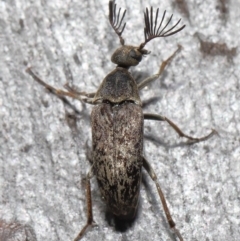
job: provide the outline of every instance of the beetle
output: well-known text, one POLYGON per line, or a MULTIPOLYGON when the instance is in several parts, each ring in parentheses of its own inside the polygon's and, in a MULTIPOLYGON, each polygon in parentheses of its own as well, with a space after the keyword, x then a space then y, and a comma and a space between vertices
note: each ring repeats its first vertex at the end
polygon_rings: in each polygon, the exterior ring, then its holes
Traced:
POLYGON ((173 16, 171 16, 165 25, 163 25, 166 13, 165 10, 159 25, 158 20, 159 9, 157 9, 154 19, 153 7, 145 9, 144 16, 145 26, 144 31, 145 41, 138 46, 126 45, 122 35, 126 25, 123 21, 126 10, 121 15, 121 8, 117 11, 116 5, 113 1, 109 1, 109 21, 113 29, 119 38, 121 46, 115 50, 110 60, 116 64, 116 68, 105 77, 98 89, 95 93, 78 92, 67 84, 65 86, 67 91, 57 89, 49 85, 38 77, 29 67, 27 71, 36 81, 58 96, 67 96, 94 105, 91 115, 92 137, 92 150, 91 167, 86 179, 87 215, 87 220, 86 224, 74 240, 76 241, 82 238, 88 227, 94 224, 92 210, 91 187, 90 179, 94 176, 96 176, 101 194, 108 208, 117 218, 125 220, 134 219, 138 206, 138 202, 143 168, 147 171, 156 186, 168 222, 171 229, 175 233, 179 240, 183 241, 182 236, 176 227, 171 215, 156 175, 150 164, 143 155, 143 132, 144 120, 166 121, 181 137, 185 137, 192 143, 203 141, 215 134, 215 129, 209 134, 201 138, 194 138, 183 133, 179 127, 166 117, 155 114, 147 113, 143 113, 141 100, 139 96, 139 91, 156 79, 162 74, 166 65, 169 64, 176 54, 180 51, 181 46, 166 60, 161 64, 158 73, 147 78, 138 84, 136 82, 129 71, 130 67, 138 65, 144 56, 148 55, 150 52, 144 48, 147 43, 156 38, 167 37, 175 34, 184 29, 185 25, 177 28, 181 20, 180 18, 172 27, 168 28, 173 16))

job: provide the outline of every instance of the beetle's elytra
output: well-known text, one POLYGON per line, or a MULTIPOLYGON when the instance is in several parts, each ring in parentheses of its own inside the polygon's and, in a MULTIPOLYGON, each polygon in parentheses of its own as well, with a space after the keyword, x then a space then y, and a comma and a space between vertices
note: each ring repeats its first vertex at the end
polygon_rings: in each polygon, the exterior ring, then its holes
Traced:
POLYGON ((143 164, 142 156, 143 140, 143 115, 141 107, 132 102, 127 102, 125 101, 118 105, 112 105, 108 103, 102 103, 93 108, 91 119, 92 119, 93 153, 93 167, 98 181, 102 196, 113 214, 120 218, 127 219, 132 219, 135 215, 138 200, 139 190, 141 179, 141 168, 143 164))
POLYGON ((142 172, 144 167, 152 179, 155 183, 166 217, 171 229, 174 231, 179 240, 184 241, 179 231, 175 228, 175 224, 172 218, 154 171, 150 164, 143 155, 143 127, 144 119, 163 121, 168 122, 173 129, 182 137, 188 138, 191 143, 204 141, 215 133, 214 129, 209 135, 199 138, 194 138, 183 133, 172 121, 165 117, 155 114, 143 113, 139 95, 139 91, 151 82, 157 79, 163 71, 165 66, 169 63, 178 51, 180 47, 165 61, 161 65, 157 74, 153 75, 137 84, 129 71, 129 67, 138 65, 141 61, 142 57, 150 53, 144 48, 146 44, 154 38, 167 37, 175 34, 183 29, 185 25, 176 29, 180 20, 171 27, 168 27, 172 19, 172 15, 165 25, 163 24, 166 12, 164 12, 159 25, 158 20, 159 9, 157 9, 155 18, 151 7, 150 12, 147 8, 144 14, 145 27, 144 30, 145 41, 138 46, 125 45, 122 34, 126 25, 123 21, 126 11, 126 9, 121 16, 121 9, 116 10, 116 5, 113 1, 109 1, 109 20, 112 27, 119 38, 122 46, 117 49, 113 54, 111 60, 117 65, 115 69, 105 77, 98 90, 94 93, 77 92, 68 85, 65 86, 68 91, 59 90, 47 84, 43 81, 28 67, 27 71, 34 79, 52 92, 59 96, 68 96, 90 104, 94 105, 91 116, 92 134, 92 157, 90 161, 92 165, 90 170, 87 175, 86 188, 88 218, 86 224, 74 240, 76 241, 82 238, 87 228, 93 224, 91 192, 90 180, 92 176, 96 176, 101 194, 109 210, 117 217, 121 219, 133 219, 136 213, 138 203, 142 172))

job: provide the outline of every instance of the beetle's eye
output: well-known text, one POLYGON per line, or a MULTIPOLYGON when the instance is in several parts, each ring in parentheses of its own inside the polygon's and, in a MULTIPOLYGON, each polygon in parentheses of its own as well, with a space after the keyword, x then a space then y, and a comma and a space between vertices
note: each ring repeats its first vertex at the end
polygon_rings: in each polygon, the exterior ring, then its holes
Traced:
POLYGON ((140 49, 142 50, 139 50, 143 56, 150 54, 150 51, 149 51, 145 49, 140 49))
POLYGON ((137 60, 139 63, 142 59, 142 55, 139 51, 138 54, 135 50, 131 50, 129 54, 131 58, 133 58, 137 60))

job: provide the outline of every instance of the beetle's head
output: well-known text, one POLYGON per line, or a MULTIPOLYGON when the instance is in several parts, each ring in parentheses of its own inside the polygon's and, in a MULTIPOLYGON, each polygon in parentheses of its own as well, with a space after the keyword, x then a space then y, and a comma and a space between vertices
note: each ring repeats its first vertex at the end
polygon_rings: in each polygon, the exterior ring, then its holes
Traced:
POLYGON ((159 9, 157 9, 156 15, 154 20, 153 13, 153 9, 151 6, 150 13, 147 7, 144 13, 145 26, 144 31, 145 41, 137 47, 126 45, 124 45, 124 40, 121 36, 127 23, 122 24, 126 11, 124 11, 121 18, 121 8, 116 12, 116 4, 111 0, 109 3, 109 20, 112 27, 118 36, 122 45, 122 46, 115 51, 112 56, 111 61, 119 66, 129 68, 129 67, 138 65, 142 59, 143 56, 148 54, 151 52, 144 49, 144 46, 150 41, 155 38, 160 37, 166 37, 174 34, 182 30, 185 26, 185 25, 175 30, 174 30, 176 26, 180 23, 181 19, 173 26, 167 29, 167 27, 171 21, 173 14, 169 19, 163 28, 162 26, 165 16, 166 12, 165 10, 160 23, 160 24, 157 23, 158 17, 159 9))
POLYGON ((144 56, 150 53, 150 52, 145 49, 139 49, 139 47, 137 47, 126 45, 124 45, 116 49, 111 58, 111 61, 119 66, 126 67, 134 66, 138 65, 141 61, 143 56, 144 56))

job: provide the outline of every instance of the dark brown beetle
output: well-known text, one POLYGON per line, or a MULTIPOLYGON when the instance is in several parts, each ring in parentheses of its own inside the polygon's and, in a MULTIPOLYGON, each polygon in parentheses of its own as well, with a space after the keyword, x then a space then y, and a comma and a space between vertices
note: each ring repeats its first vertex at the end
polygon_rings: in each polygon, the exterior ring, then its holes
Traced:
POLYGON ((150 53, 143 47, 151 40, 158 37, 167 37, 175 34, 183 29, 186 25, 174 30, 181 20, 178 21, 175 25, 168 29, 167 28, 172 19, 172 15, 167 23, 162 27, 166 12, 164 12, 160 24, 158 24, 158 17, 159 9, 157 9, 156 15, 154 20, 152 8, 144 13, 145 25, 144 31, 145 37, 145 41, 138 46, 134 46, 124 45, 124 40, 121 35, 124 30, 126 23, 122 24, 126 11, 126 9, 121 17, 121 8, 116 14, 116 5, 113 1, 109 1, 109 20, 111 25, 120 39, 122 46, 114 52, 111 59, 117 66, 113 71, 106 76, 96 93, 77 92, 66 84, 67 91, 57 89, 47 84, 34 74, 29 67, 27 71, 31 74, 33 78, 52 92, 60 96, 68 96, 94 105, 91 116, 92 134, 92 166, 87 176, 86 189, 88 216, 87 222, 74 241, 81 239, 88 227, 94 224, 92 212, 91 190, 90 181, 91 177, 96 176, 102 196, 111 212, 117 217, 121 219, 133 219, 137 211, 142 172, 142 167, 144 167, 156 185, 169 225, 179 239, 183 240, 179 231, 175 228, 175 224, 172 218, 154 171, 143 155, 143 129, 144 119, 147 119, 168 122, 181 137, 186 137, 193 143, 205 140, 214 134, 214 130, 207 136, 200 138, 194 138, 184 134, 172 121, 163 116, 152 114, 143 114, 139 92, 143 88, 151 82, 157 79, 161 74, 166 66, 180 49, 180 46, 177 51, 161 64, 159 72, 137 84, 128 70, 131 66, 135 66, 139 64, 144 56, 150 53))

